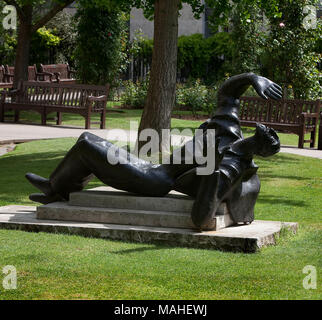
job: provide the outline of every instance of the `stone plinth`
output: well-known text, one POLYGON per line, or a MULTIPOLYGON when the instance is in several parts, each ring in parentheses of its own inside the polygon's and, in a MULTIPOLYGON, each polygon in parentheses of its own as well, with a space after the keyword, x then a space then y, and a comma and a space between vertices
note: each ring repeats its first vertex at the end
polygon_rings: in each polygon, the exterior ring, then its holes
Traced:
MULTIPOLYGON (((58 202, 47 205, 41 206, 37 208, 37 218, 44 220, 53 220, 82 222, 103 223, 134 226, 175 228, 193 229, 195 228, 190 217, 194 199, 174 191, 165 197, 150 197, 140 196, 117 190, 107 187, 101 187, 85 191, 72 193, 69 202, 58 202)), ((228 212, 226 204, 222 204, 216 214, 216 226, 213 230, 219 230, 225 228, 234 224, 228 212)))

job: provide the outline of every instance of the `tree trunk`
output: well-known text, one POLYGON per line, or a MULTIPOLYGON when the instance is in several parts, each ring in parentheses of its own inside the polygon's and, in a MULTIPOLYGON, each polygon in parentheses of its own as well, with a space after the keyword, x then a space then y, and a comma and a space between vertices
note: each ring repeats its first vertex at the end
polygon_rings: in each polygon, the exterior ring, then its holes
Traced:
MULTIPOLYGON (((151 128, 157 131, 159 135, 160 141, 159 145, 160 151, 165 151, 169 142, 168 138, 162 139, 161 135, 162 129, 171 129, 171 114, 175 102, 177 63, 178 20, 179 8, 180 0, 155 0, 154 27, 154 44, 151 67, 149 88, 145 105, 139 128, 139 133, 145 129, 151 128)), ((139 151, 146 142, 138 142, 139 151)))
POLYGON ((22 7, 22 13, 18 13, 19 17, 19 24, 17 44, 15 64, 14 81, 13 85, 16 89, 20 80, 28 80, 28 66, 29 60, 30 46, 32 34, 32 5, 27 5, 22 7))

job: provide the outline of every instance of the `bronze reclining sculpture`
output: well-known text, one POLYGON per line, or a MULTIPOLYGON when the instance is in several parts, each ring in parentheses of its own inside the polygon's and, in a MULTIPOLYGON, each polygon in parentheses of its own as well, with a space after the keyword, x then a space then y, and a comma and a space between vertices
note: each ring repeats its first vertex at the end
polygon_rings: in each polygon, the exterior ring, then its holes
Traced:
MULTIPOLYGON (((218 107, 213 117, 200 126, 206 137, 208 129, 215 129, 215 144, 216 160, 215 171, 209 175, 197 175, 196 170, 198 166, 195 160, 190 164, 181 163, 176 165, 173 161, 168 164, 153 164, 129 154, 126 150, 116 147, 110 142, 87 132, 83 133, 48 179, 43 178, 31 173, 26 174, 27 179, 36 187, 41 190, 43 194, 31 194, 30 199, 44 204, 69 199, 69 193, 82 190, 91 179, 95 176, 104 183, 112 187, 141 195, 154 196, 164 196, 172 190, 176 190, 195 198, 192 214, 192 219, 196 227, 201 230, 209 230, 213 227, 214 214, 221 203, 225 200, 232 218, 235 222, 251 223, 254 219, 254 207, 260 188, 260 182, 256 173, 258 168, 253 161, 253 156, 257 155, 265 157, 270 156, 278 152, 280 148, 280 141, 274 130, 260 124, 257 125, 255 135, 245 139, 242 134, 238 117, 239 109, 239 98, 251 85, 262 98, 282 99, 282 91, 280 87, 268 79, 251 73, 247 73, 232 77, 223 84, 218 93, 218 107), (107 161, 107 153, 110 148, 116 148, 118 157, 123 159, 122 163, 112 164, 107 161)), ((180 151, 184 158, 185 145, 180 151)), ((169 157, 173 160, 174 155, 177 150, 169 157)))

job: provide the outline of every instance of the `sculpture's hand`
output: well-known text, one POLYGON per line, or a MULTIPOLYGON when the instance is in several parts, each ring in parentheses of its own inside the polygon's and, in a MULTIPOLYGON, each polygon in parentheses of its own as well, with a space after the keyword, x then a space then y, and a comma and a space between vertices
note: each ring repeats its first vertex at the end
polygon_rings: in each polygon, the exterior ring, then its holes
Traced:
POLYGON ((271 98, 275 100, 277 100, 281 99, 283 94, 282 92, 282 88, 278 85, 270 80, 266 78, 261 76, 255 75, 252 80, 253 80, 253 86, 259 96, 265 99, 271 98))

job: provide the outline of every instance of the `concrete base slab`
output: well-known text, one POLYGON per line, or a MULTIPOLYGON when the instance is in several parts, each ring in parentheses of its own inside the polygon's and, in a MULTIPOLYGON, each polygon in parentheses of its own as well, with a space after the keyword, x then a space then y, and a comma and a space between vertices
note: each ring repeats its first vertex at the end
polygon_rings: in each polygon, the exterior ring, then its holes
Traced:
POLYGON ((261 248, 276 243, 276 239, 284 228, 296 233, 298 225, 297 223, 287 223, 275 221, 265 221, 255 220, 251 225, 241 225, 229 227, 218 231, 198 232, 191 229, 167 228, 157 227, 135 226, 112 224, 77 222, 41 220, 36 218, 36 207, 22 206, 6 206, 0 208, 0 229, 19 230, 33 232, 40 232, 61 233, 116 240, 131 241, 146 243, 155 243, 167 245, 221 250, 239 252, 255 252, 261 248))

